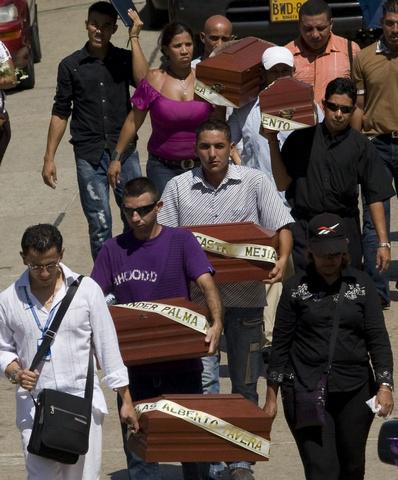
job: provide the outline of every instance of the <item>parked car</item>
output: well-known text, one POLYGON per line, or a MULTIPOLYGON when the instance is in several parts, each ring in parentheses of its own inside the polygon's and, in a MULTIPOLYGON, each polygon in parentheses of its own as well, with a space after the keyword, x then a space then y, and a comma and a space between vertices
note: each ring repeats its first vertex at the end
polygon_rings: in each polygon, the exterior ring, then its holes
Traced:
MULTIPOLYGON (((196 34, 200 32, 205 21, 211 15, 220 14, 225 16, 233 23, 234 33, 240 37, 251 36, 259 37, 278 44, 283 45, 297 36, 298 32, 297 21, 299 8, 303 1, 297 0, 169 0, 169 13, 170 19, 184 22, 192 28, 196 34)), ((333 31, 348 38, 354 39, 357 31, 362 25, 362 14, 358 1, 350 1, 332 0, 328 2, 332 10, 334 24, 333 31)))
POLYGON ((148 21, 149 19, 149 26, 152 28, 156 28, 160 27, 167 22, 168 16, 168 0, 147 0, 146 2, 148 21))
POLYGON ((27 78, 21 81, 19 88, 33 88, 35 84, 35 78, 34 63, 40 62, 41 58, 41 49, 39 35, 37 8, 36 0, 0 0, 0 40, 5 43, 11 54, 16 67, 26 73, 27 78))

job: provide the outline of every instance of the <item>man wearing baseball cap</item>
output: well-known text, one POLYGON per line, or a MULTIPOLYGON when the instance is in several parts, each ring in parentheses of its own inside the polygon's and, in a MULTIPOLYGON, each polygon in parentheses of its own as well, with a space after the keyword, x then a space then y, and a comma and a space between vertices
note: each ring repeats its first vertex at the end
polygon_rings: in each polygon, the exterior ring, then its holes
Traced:
MULTIPOLYGON (((249 167, 258 169, 269 175, 272 179, 272 173, 268 141, 259 133, 261 125, 261 115, 259 97, 255 100, 239 109, 235 109, 229 120, 229 124, 231 129, 232 140, 236 145, 242 140, 242 150, 240 153, 242 164, 249 167)), ((294 61, 292 53, 286 47, 273 46, 265 50, 262 57, 262 61, 265 71, 265 86, 267 86, 279 78, 284 77, 292 77, 294 70, 294 61)), ((278 132, 278 138, 282 145, 290 132, 278 132)))
MULTIPOLYGON (((267 138, 260 134, 261 122, 261 115, 259 97, 256 100, 241 108, 235 110, 229 120, 233 142, 239 147, 243 147, 240 153, 242 163, 246 166, 260 170, 269 176, 273 184, 275 184, 272 173, 269 142, 267 138)), ((274 46, 266 49, 262 57, 262 61, 265 71, 265 82, 267 86, 282 77, 292 77, 294 70, 294 60, 293 55, 286 47, 274 46)), ((282 284, 280 282, 266 286, 267 294, 267 306, 264 313, 265 325, 265 333, 267 342, 271 342, 276 309, 282 289, 282 284)), ((281 146, 292 131, 275 132, 281 146)), ((318 107, 318 119, 323 120, 323 111, 318 107)), ((286 277, 292 269, 287 267, 286 277)))

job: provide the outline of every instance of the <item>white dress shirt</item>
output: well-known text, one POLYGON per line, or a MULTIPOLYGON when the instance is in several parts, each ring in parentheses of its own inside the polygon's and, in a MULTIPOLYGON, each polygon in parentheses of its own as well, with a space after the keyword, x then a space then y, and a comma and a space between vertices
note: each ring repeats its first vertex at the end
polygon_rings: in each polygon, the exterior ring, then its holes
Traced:
MULTIPOLYGON (((103 380, 110 389, 129 385, 128 375, 120 354, 114 325, 100 288, 90 277, 84 277, 64 317, 51 347, 51 358, 42 362, 39 366, 40 375, 36 388, 32 393, 35 397, 43 388, 51 388, 80 396, 84 396, 91 340, 96 357, 104 373, 103 380)), ((24 369, 29 367, 37 351, 37 341, 42 335, 33 315, 26 296, 26 291, 43 329, 50 312, 45 309, 31 292, 29 281, 29 274, 26 270, 18 280, 0 294, 0 368, 3 373, 12 360, 18 360, 24 369)), ((53 300, 52 309, 58 308, 69 286, 79 276, 61 263, 65 281, 53 300)), ((94 381, 93 408, 107 414, 107 409, 104 396, 99 384, 98 376, 95 372, 94 381)), ((30 409, 18 404, 30 398, 26 390, 19 387, 17 391, 17 424, 21 424, 30 409)))

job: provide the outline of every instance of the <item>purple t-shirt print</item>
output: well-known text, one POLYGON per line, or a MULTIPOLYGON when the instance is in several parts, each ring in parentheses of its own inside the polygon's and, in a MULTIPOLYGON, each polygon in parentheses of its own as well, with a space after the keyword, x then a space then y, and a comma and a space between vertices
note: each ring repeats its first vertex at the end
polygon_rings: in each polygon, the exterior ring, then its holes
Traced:
POLYGON ((95 262, 91 276, 101 287, 105 295, 112 292, 115 296, 118 303, 125 303, 137 301, 149 301, 157 299, 177 297, 190 298, 189 285, 204 273, 212 273, 213 269, 195 237, 187 230, 163 226, 160 234, 155 238, 145 241, 138 241, 131 232, 124 233, 105 242, 95 262))

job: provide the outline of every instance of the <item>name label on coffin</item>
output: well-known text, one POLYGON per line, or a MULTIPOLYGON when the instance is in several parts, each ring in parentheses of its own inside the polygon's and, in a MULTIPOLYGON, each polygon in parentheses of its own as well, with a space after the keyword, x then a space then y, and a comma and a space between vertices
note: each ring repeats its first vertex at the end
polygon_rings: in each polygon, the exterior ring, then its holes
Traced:
POLYGON ((146 412, 155 410, 166 413, 170 415, 181 419, 187 422, 195 425, 207 431, 239 446, 269 459, 270 441, 252 433, 231 424, 217 417, 205 412, 198 410, 189 409, 175 402, 165 399, 151 403, 142 403, 135 406, 138 416, 146 412))
POLYGON ((114 306, 124 308, 135 310, 148 312, 148 311, 159 314, 176 322, 184 325, 205 335, 207 334, 208 324, 206 317, 203 315, 190 309, 178 306, 152 302, 133 302, 135 303, 119 304, 114 306))
POLYGON ((219 239, 197 232, 192 232, 198 241, 204 251, 217 254, 227 257, 266 262, 275 264, 277 260, 277 253, 273 247, 254 244, 237 244, 229 243, 219 239))
POLYGON ((208 102, 214 105, 227 107, 234 108, 238 108, 238 106, 233 103, 226 98, 217 91, 217 85, 213 85, 213 87, 209 86, 197 79, 196 78, 194 88, 194 93, 208 102))
POLYGON ((281 131, 285 131, 296 130, 306 128, 308 128, 310 125, 305 124, 291 120, 290 119, 276 116, 262 112, 261 115, 261 119, 262 127, 270 130, 281 131))

